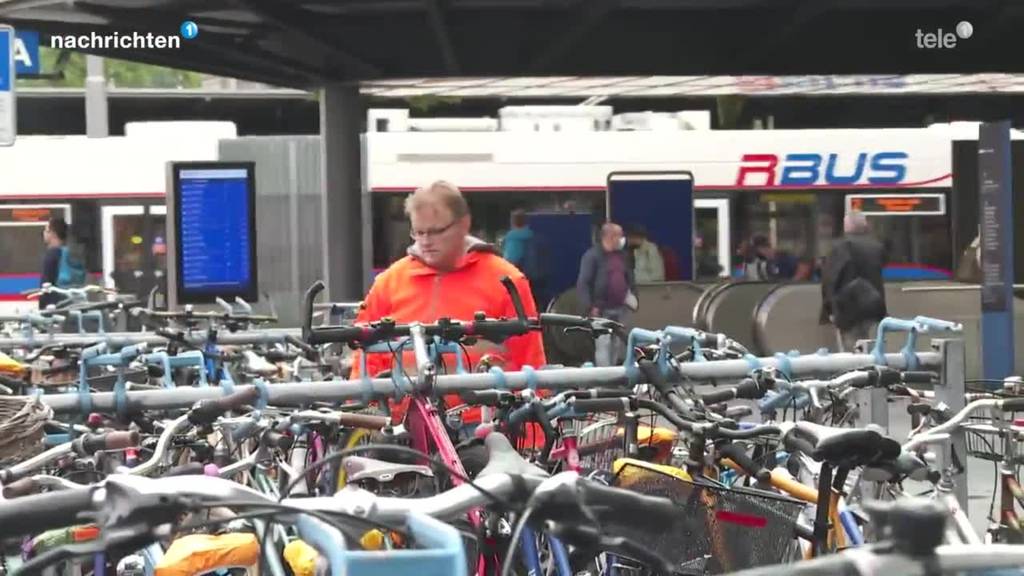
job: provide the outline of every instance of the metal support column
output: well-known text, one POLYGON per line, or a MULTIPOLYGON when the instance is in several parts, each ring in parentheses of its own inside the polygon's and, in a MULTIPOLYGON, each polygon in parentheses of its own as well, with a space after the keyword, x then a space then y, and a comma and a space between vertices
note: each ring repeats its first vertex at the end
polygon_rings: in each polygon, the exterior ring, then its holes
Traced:
MULTIPOLYGON (((941 359, 940 381, 935 390, 936 400, 948 406, 954 415, 966 406, 965 357, 965 342, 961 339, 942 339, 933 341, 933 345, 939 352, 941 359)), ((966 511, 968 504, 968 484, 967 467, 968 463, 965 433, 960 429, 951 434, 951 443, 943 444, 937 452, 939 469, 942 470, 952 462, 952 454, 954 450, 963 468, 963 472, 955 477, 955 495, 962 509, 966 511)))
POLYGON ((357 84, 338 83, 325 86, 321 92, 320 103, 321 147, 323 185, 323 262, 324 278, 331 301, 360 300, 363 295, 363 250, 360 135, 363 121, 363 109, 357 84))
POLYGON ((86 135, 90 138, 102 138, 109 136, 108 106, 107 102, 106 81, 104 69, 104 60, 101 56, 86 55, 87 76, 85 81, 86 97, 86 135))

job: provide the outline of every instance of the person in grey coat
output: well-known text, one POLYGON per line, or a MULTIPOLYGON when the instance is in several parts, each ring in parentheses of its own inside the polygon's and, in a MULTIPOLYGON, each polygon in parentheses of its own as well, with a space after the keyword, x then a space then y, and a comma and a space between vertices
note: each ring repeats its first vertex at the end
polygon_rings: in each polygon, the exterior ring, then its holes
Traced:
MULTIPOLYGON (((582 257, 577 282, 577 294, 581 309, 591 316, 604 318, 624 323, 629 311, 636 308, 635 292, 636 288, 632 262, 625 248, 625 237, 621 226, 610 222, 602 225, 599 244, 589 249, 582 257)), ((600 336, 595 343, 595 364, 599 366, 611 366, 623 360, 625 343, 612 336, 600 336)))

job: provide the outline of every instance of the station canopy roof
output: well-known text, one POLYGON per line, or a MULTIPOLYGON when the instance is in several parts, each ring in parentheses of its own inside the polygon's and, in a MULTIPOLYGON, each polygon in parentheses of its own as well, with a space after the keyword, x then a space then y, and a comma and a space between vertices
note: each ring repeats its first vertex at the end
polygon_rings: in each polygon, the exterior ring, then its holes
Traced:
POLYGON ((428 78, 485 79, 480 85, 457 86, 458 90, 574 90, 582 94, 600 95, 589 82, 616 84, 624 90, 645 89, 683 92, 691 88, 716 89, 706 77, 869 74, 874 75, 1001 73, 1024 72, 1024 2, 997 0, 0 0, 0 21, 40 32, 47 46, 51 35, 144 34, 178 35, 182 21, 191 20, 199 26, 198 37, 180 42, 180 48, 113 48, 82 51, 307 90, 333 82, 369 81, 384 92, 400 90, 384 81, 428 78), (511 77, 524 77, 528 85, 508 86, 511 77), (933 39, 956 38, 939 47, 933 39), (683 77, 666 83, 660 78, 683 77))

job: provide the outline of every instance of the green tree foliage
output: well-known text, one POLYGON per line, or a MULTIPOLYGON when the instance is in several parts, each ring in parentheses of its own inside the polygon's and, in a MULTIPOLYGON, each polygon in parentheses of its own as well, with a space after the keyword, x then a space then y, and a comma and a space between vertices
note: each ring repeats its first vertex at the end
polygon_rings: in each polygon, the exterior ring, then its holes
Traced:
MULTIPOLYGON (((124 88, 197 88, 201 86, 202 74, 195 72, 173 69, 139 63, 106 58, 105 63, 105 72, 109 83, 113 86, 124 88)), ((62 57, 62 51, 41 46, 40 50, 41 70, 43 74, 52 74, 63 70, 63 78, 18 78, 18 86, 31 87, 84 87, 86 72, 85 53, 68 52, 62 57)))

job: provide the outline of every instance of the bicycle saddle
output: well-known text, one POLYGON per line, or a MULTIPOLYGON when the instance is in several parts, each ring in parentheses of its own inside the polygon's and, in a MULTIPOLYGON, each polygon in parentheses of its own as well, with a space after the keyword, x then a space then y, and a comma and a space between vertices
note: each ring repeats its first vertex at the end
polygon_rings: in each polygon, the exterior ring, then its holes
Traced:
POLYGON ((484 442, 488 453, 488 464, 479 472, 478 477, 482 477, 490 475, 503 474, 545 477, 550 476, 547 471, 525 460, 515 449, 506 437, 499 433, 491 433, 486 437, 484 442))
POLYGON ((836 428, 805 422, 799 422, 784 436, 784 444, 789 451, 799 451, 807 454, 817 461, 826 462, 834 466, 857 467, 895 460, 901 455, 902 448, 899 442, 886 436, 872 428, 836 428))
POLYGON ((393 481, 398 474, 410 473, 416 474, 426 477, 433 477, 433 473, 428 466, 421 465, 399 464, 366 457, 353 456, 344 459, 343 465, 349 482, 355 482, 370 479, 383 483, 393 481))
POLYGON ((916 455, 909 452, 902 452, 895 460, 874 463, 864 468, 861 475, 862 479, 875 482, 887 482, 907 478, 918 481, 922 481, 928 479, 929 471, 927 464, 916 455))

